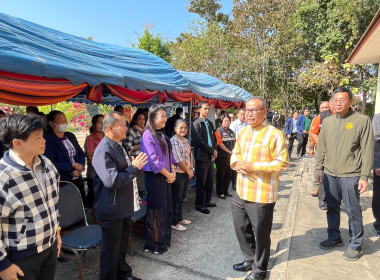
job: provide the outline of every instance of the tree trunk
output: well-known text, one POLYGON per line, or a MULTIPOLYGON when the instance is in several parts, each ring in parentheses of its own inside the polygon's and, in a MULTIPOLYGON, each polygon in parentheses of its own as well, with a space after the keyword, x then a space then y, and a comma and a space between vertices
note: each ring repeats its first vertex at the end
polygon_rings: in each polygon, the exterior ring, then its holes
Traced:
POLYGON ((363 91, 362 94, 362 102, 361 113, 364 114, 365 114, 367 101, 367 92, 363 91))
POLYGON ((319 114, 319 103, 318 105, 319 101, 318 96, 318 92, 315 92, 314 104, 317 114, 319 114))

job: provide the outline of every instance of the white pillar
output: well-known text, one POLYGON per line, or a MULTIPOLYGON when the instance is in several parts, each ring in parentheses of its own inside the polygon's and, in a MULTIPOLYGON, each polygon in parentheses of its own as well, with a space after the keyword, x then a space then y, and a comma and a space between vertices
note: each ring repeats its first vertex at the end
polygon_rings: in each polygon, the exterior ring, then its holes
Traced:
POLYGON ((375 114, 376 114, 380 113, 380 68, 378 71, 377 88, 376 94, 375 109, 375 114))

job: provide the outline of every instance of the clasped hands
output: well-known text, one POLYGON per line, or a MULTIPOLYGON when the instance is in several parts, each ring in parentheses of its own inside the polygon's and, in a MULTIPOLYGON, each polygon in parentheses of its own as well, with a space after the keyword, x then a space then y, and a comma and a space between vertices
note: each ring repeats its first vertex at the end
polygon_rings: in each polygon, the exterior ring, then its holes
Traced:
POLYGON ((239 173, 243 173, 241 174, 247 175, 248 173, 252 173, 254 172, 253 168, 253 164, 251 162, 244 160, 243 161, 239 161, 235 163, 235 170, 239 173))
POLYGON ((84 169, 84 166, 83 165, 79 163, 73 162, 72 165, 73 170, 72 170, 70 174, 71 174, 72 177, 80 177, 80 176, 84 169))

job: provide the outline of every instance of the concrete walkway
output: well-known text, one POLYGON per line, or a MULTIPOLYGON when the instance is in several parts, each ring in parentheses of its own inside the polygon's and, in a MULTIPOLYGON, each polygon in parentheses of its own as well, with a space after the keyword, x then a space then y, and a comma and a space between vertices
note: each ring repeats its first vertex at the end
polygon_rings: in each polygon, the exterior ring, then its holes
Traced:
POLYGON ((365 235, 364 242, 364 256, 358 260, 353 262, 343 260, 342 256, 347 247, 349 240, 347 216, 345 212, 341 211, 341 236, 346 246, 325 251, 319 248, 318 244, 327 238, 326 226, 327 228, 326 211, 318 209, 318 199, 311 196, 314 165, 314 158, 303 158, 298 165, 295 179, 290 197, 283 228, 279 238, 280 239, 273 262, 273 267, 270 275, 270 279, 280 280, 285 279, 295 280, 302 279, 344 279, 348 280, 361 279, 380 279, 378 265, 380 262, 380 241, 372 231, 373 216, 371 208, 372 194, 372 185, 370 184, 369 191, 365 192, 361 197, 365 235))
MULTIPOLYGON (((364 256, 356 262, 349 262, 342 259, 342 255, 348 244, 347 218, 345 212, 342 213, 342 237, 346 246, 328 251, 323 250, 318 247, 319 242, 327 238, 325 211, 318 209, 318 199, 311 196, 314 159, 306 157, 299 161, 292 159, 289 169, 281 174, 280 178, 279 199, 276 203, 272 233, 271 257, 267 279, 279 280, 286 279, 292 280, 303 279, 377 279, 378 268, 377 264, 380 263, 380 242, 375 236, 371 229, 373 219, 371 209, 372 186, 361 198, 365 228, 365 235, 364 256)), ((206 216, 194 210, 195 189, 189 191, 189 201, 184 204, 184 218, 193 221, 186 232, 173 231, 171 246, 168 252, 162 255, 157 255, 141 252, 144 241, 144 235, 133 234, 135 253, 134 257, 127 256, 127 262, 132 266, 134 275, 145 280, 155 279, 162 280, 209 280, 214 279, 243 280, 247 274, 233 270, 232 265, 243 260, 233 228, 230 206, 231 199, 221 200, 214 194, 212 201, 217 203, 217 208, 210 208, 211 214, 206 216)), ((90 251, 82 258, 84 269, 84 279, 97 279, 99 271, 99 258, 100 248, 90 251)), ((72 262, 58 263, 56 279, 79 279, 75 264, 72 262)))
MULTIPOLYGON (((171 245, 168 252, 162 255, 141 252, 144 242, 144 235, 133 234, 135 255, 131 257, 127 254, 127 261, 133 269, 133 274, 145 280, 155 279, 164 280, 178 279, 182 280, 244 279, 247 273, 238 272, 233 270, 232 265, 243 260, 234 231, 230 207, 231 203, 231 197, 224 200, 217 197, 214 190, 213 202, 217 203, 217 208, 210 208, 211 214, 206 215, 194 210, 195 188, 189 191, 189 199, 184 206, 184 218, 192 221, 191 225, 187 226, 188 230, 184 232, 173 231, 171 245)), ((275 255, 279 233, 283 227, 289 195, 291 191, 296 163, 292 163, 291 168, 282 174, 279 197, 275 210, 271 251, 271 255, 275 255)), ((84 279, 98 279, 100 247, 89 251, 82 258, 84 270, 84 279)), ((79 279, 75 263, 69 261, 64 263, 58 262, 56 280, 71 279, 79 279)))

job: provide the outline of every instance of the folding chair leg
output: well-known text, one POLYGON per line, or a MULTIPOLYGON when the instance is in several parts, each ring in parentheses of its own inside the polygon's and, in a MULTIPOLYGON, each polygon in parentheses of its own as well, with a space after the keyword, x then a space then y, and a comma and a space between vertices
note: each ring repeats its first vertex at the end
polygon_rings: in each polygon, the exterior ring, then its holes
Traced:
POLYGON ((129 238, 129 242, 130 252, 130 256, 133 257, 134 256, 134 252, 132 240, 131 234, 130 232, 129 238))
POLYGON ((72 260, 76 262, 77 262, 78 269, 79 275, 79 279, 82 280, 83 280, 83 271, 81 262, 80 257, 77 251, 75 250, 70 250, 70 252, 74 253, 75 256, 71 256, 67 254, 65 254, 61 249, 60 256, 66 259, 72 260))

